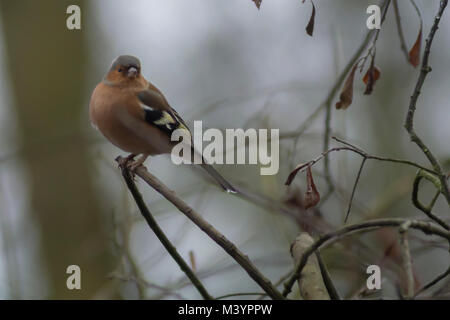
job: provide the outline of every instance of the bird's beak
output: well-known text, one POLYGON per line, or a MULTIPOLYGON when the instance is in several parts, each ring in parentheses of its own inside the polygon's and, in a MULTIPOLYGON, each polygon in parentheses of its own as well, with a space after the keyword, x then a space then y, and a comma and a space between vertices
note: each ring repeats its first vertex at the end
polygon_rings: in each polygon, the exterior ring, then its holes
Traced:
POLYGON ((133 78, 137 76, 138 72, 137 68, 133 67, 130 67, 128 70, 128 74, 127 72, 128 77, 133 78))

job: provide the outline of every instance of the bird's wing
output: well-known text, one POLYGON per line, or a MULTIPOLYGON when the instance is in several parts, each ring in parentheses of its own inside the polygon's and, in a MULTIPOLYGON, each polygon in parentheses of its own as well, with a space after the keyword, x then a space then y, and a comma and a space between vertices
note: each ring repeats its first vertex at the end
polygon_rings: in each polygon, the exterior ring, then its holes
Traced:
POLYGON ((165 99, 164 96, 157 91, 153 90, 145 90, 138 93, 137 95, 141 106, 144 111, 145 121, 149 124, 157 128, 166 134, 170 138, 173 132, 178 129, 186 130, 190 137, 191 136, 190 131, 184 121, 173 108, 171 108, 165 99))
POLYGON ((170 106, 162 94, 154 87, 149 87, 150 90, 145 90, 138 93, 138 98, 145 115, 145 121, 151 125, 159 129, 163 132, 170 138, 173 132, 178 129, 186 130, 189 135, 191 144, 192 151, 190 160, 194 160, 194 154, 198 154, 201 158, 202 162, 201 165, 223 188, 229 192, 237 193, 236 189, 228 182, 210 165, 206 162, 202 155, 195 150, 191 134, 186 124, 174 109, 170 107, 170 106))

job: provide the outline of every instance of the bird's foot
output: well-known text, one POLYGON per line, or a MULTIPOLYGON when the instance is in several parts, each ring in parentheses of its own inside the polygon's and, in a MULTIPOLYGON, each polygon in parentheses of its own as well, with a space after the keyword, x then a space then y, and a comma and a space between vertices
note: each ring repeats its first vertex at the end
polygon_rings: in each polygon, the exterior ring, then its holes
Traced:
POLYGON ((118 162, 119 166, 122 170, 126 168, 127 169, 128 169, 132 176, 133 180, 135 180, 135 173, 136 171, 144 162, 147 159, 148 155, 141 155, 140 159, 134 160, 134 158, 138 155, 134 154, 130 154, 129 156, 125 157, 117 157, 116 160, 118 162))
POLYGON ((129 169, 132 173, 134 177, 135 171, 136 171, 138 167, 142 166, 146 159, 147 159, 148 155, 141 155, 141 157, 140 158, 136 160, 131 162, 131 161, 127 163, 128 170, 129 169))
POLYGON ((114 159, 119 163, 119 167, 124 168, 129 166, 129 163, 133 161, 136 156, 136 154, 130 154, 129 156, 125 157, 119 156, 114 159))
MULTIPOLYGON (((126 157, 118 156, 115 160, 118 162, 119 166, 122 170, 126 168, 126 169, 130 170, 130 168, 133 163, 134 159, 136 156, 136 154, 131 154, 126 157)), ((131 171, 132 176, 133 180, 135 180, 135 176, 134 171, 131 171)))

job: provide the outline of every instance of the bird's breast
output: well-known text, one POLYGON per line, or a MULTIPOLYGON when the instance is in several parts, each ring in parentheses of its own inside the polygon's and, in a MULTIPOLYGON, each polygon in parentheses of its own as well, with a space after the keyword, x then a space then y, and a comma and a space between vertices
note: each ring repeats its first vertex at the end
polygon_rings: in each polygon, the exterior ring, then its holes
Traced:
POLYGON ((122 93, 116 88, 111 88, 105 84, 101 84, 96 87, 91 98, 90 105, 90 112, 91 123, 114 145, 127 152, 138 154, 145 154, 152 155, 171 152, 164 144, 160 146, 158 136, 161 132, 152 132, 152 128, 141 119, 140 120, 139 109, 135 110, 128 105, 133 102, 133 96, 122 93))

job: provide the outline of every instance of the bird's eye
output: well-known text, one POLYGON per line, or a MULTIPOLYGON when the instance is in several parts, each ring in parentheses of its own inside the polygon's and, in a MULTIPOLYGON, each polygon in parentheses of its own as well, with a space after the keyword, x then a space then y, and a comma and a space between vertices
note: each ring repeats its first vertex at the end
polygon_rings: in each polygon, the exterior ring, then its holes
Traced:
POLYGON ((122 72, 122 69, 120 68, 119 67, 118 72, 122 72))

